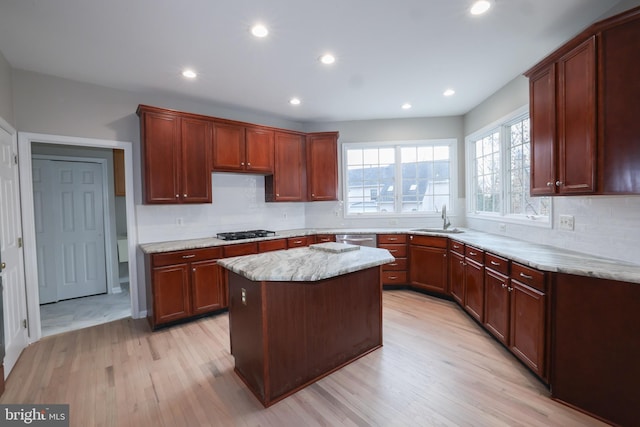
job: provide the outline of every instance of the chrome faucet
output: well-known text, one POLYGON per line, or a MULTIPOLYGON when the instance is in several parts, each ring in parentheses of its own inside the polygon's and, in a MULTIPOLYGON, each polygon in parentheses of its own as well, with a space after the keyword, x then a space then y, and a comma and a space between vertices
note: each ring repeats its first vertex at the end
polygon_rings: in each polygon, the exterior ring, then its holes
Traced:
POLYGON ((447 216, 446 210, 447 212, 446 204, 442 205, 441 216, 443 220, 443 230, 446 230, 451 224, 447 216))

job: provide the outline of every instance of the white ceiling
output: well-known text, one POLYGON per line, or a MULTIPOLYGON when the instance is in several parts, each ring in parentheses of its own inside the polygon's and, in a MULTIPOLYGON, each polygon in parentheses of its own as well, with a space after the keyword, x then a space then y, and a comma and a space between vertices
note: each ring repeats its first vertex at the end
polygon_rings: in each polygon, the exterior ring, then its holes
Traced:
POLYGON ((467 112, 613 7, 620 0, 496 0, 488 13, 479 17, 468 14, 471 0, 103 0, 0 0, 0 50, 13 67, 136 92, 164 92, 306 122, 458 115, 467 112), (269 26, 270 34, 266 39, 255 39, 248 28, 258 20, 269 26), (328 68, 316 60, 327 51, 337 56, 337 62, 328 68), (184 67, 193 67, 200 75, 195 81, 187 81, 179 74, 184 67), (442 94, 447 87, 457 90, 455 95, 446 99, 442 94), (303 102, 295 108, 287 102, 294 95, 303 102), (409 111, 399 108, 406 101, 414 106, 409 111))

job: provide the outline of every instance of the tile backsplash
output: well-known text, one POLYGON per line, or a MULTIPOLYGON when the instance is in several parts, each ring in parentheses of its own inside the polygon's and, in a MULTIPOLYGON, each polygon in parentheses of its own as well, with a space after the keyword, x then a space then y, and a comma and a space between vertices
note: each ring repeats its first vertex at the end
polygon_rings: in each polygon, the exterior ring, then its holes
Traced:
POLYGON ((637 247, 640 240, 640 196, 572 196, 570 197, 554 197, 553 202, 553 228, 548 229, 508 223, 504 232, 499 231, 499 222, 471 218, 467 218, 467 227, 496 234, 501 234, 535 243, 546 244, 566 249, 640 264, 640 252, 637 247), (574 217, 575 227, 573 231, 559 229, 559 215, 570 215, 574 217))
POLYGON ((212 178, 212 204, 160 205, 136 205, 139 243, 145 243, 196 238, 211 237, 220 232, 263 228, 273 230, 305 228, 305 210, 304 203, 265 203, 264 177, 259 175, 223 173, 213 173, 212 178))

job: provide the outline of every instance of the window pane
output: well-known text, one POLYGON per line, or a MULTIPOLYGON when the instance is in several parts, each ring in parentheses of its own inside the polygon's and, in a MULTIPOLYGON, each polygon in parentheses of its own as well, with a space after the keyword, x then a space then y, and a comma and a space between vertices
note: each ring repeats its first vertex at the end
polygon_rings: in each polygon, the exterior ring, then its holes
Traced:
POLYGON ((377 147, 373 144, 365 147, 346 147, 345 177, 347 210, 347 214, 387 212, 435 212, 438 205, 450 203, 450 145, 439 145, 426 142, 422 144, 399 144, 395 146, 383 146, 377 147))

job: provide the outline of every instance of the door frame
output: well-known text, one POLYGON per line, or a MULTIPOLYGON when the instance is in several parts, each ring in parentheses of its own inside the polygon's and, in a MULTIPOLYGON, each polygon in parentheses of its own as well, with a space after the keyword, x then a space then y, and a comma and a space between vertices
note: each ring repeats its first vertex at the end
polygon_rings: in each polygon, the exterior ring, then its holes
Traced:
MULTIPOLYGON (((103 158, 79 157, 66 156, 43 154, 33 154, 31 160, 35 159, 57 161, 63 161, 93 163, 100 164, 101 168, 102 182, 102 191, 103 213, 104 218, 103 225, 105 248, 105 254, 107 289, 108 295, 114 293, 116 282, 119 286, 119 278, 116 277, 117 269, 113 267, 117 260, 117 249, 113 240, 106 236, 111 236, 113 229, 110 219, 109 210, 107 159, 103 158)), ((33 181, 32 183, 32 192, 33 190, 33 181)))
MULTIPOLYGON (((29 322, 29 339, 31 344, 42 337, 38 289, 37 259, 32 175, 32 154, 31 145, 35 142, 39 143, 115 149, 123 149, 125 154, 125 197, 127 221, 128 249, 130 254, 136 254, 138 245, 137 226, 137 219, 135 213, 133 175, 133 146, 132 142, 34 133, 18 132, 18 146, 23 229, 25 269, 27 297, 27 310, 29 322)), ((139 297, 138 268, 136 256, 129 256, 129 274, 131 309, 132 318, 144 317, 147 313, 141 313, 138 301, 139 297)))

